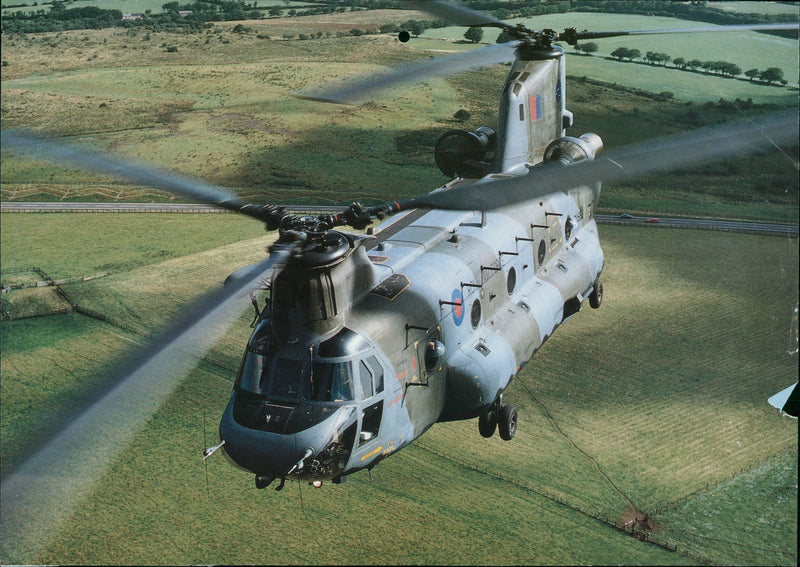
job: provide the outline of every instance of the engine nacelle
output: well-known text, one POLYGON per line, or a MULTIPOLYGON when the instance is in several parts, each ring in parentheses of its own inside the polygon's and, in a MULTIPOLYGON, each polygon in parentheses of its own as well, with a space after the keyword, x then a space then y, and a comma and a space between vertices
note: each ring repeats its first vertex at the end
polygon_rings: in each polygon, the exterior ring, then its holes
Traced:
POLYGON ((495 152, 496 142, 496 132, 490 127, 480 127, 475 131, 453 130, 444 133, 438 139, 435 148, 435 161, 440 170, 449 177, 459 177, 480 178, 491 172, 493 167, 493 160, 486 160, 487 155, 495 152))
POLYGON ((567 136, 562 137, 552 141, 545 150, 544 157, 544 162, 555 161, 560 161, 566 165, 587 159, 593 159, 603 150, 603 143, 600 137, 594 133, 585 133, 578 138, 567 136))

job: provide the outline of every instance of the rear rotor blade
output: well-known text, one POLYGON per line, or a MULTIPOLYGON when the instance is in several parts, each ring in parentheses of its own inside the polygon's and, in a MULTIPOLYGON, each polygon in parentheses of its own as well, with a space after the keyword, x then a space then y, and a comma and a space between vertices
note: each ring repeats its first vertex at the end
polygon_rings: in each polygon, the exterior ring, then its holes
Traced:
POLYGON ((455 3, 442 0, 416 0, 407 3, 412 7, 419 10, 424 11, 441 19, 450 24, 460 26, 488 26, 504 28, 509 27, 507 24, 485 13, 477 11, 455 3))
POLYGON ((460 72, 509 61, 514 58, 514 50, 520 42, 514 41, 486 47, 453 55, 418 61, 394 68, 393 70, 350 82, 340 87, 323 88, 318 91, 298 93, 299 97, 311 100, 344 104, 361 104, 376 94, 401 84, 409 84, 418 83, 430 78, 447 76, 460 72))
POLYGON ((184 376, 251 302, 246 298, 249 290, 272 270, 279 269, 300 246, 302 241, 274 244, 270 257, 258 266, 256 275, 211 293, 189 308, 186 315, 153 343, 151 350, 118 370, 119 380, 16 470, 4 477, 0 494, 0 527, 2 531, 2 559, 9 563, 30 561, 58 532, 59 525, 70 518, 76 505, 89 494, 95 482, 103 476, 119 453, 173 391, 184 376))
POLYGON ((59 140, 51 140, 28 133, 7 130, 0 133, 3 150, 19 151, 39 157, 56 161, 120 178, 136 184, 159 188, 178 194, 188 196, 206 203, 232 210, 262 220, 266 220, 264 207, 243 202, 235 195, 223 188, 171 172, 160 171, 151 166, 136 163, 129 160, 118 159, 102 153, 59 140))
POLYGON ((717 32, 757 30, 766 31, 789 30, 797 30, 800 24, 796 23, 780 23, 776 24, 753 24, 712 26, 689 28, 657 29, 645 30, 609 31, 605 32, 576 32, 572 30, 567 30, 559 36, 559 38, 573 45, 580 40, 606 38, 622 36, 662 34, 691 33, 717 32))
POLYGON ((722 159, 740 153, 756 151, 783 144, 796 144, 798 139, 798 118, 796 110, 775 114, 757 121, 746 120, 693 131, 611 151, 592 161, 584 161, 568 166, 554 163, 537 167, 527 175, 433 193, 399 204, 404 209, 416 207, 458 210, 493 210, 600 181, 607 183, 629 180, 722 159))

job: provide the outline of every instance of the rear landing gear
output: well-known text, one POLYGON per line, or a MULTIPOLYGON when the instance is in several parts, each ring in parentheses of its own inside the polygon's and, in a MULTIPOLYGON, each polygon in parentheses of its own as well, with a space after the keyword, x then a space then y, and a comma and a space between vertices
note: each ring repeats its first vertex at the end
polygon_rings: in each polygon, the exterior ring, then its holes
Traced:
POLYGON ((494 411, 490 410, 489 412, 483 413, 479 416, 478 424, 480 435, 485 438, 491 438, 494 434, 498 424, 496 415, 494 411))
POLYGON ((513 438, 517 430, 518 416, 516 407, 513 405, 502 405, 502 395, 486 412, 480 414, 478 423, 480 435, 486 438, 492 437, 498 428, 500 436, 503 440, 509 441, 513 438))
POLYGON ((499 431, 501 439, 508 441, 514 437, 517 429, 517 408, 513 405, 508 405, 506 406, 501 406, 500 417, 498 424, 499 431))

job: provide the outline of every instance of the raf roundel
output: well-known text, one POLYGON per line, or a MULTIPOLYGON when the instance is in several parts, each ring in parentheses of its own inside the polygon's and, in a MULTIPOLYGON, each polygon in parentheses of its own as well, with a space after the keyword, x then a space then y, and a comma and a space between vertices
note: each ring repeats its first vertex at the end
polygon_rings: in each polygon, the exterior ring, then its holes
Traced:
POLYGON ((459 327, 463 321, 464 317, 463 297, 460 289, 454 289, 452 293, 451 300, 453 304, 453 309, 452 313, 454 322, 459 327))

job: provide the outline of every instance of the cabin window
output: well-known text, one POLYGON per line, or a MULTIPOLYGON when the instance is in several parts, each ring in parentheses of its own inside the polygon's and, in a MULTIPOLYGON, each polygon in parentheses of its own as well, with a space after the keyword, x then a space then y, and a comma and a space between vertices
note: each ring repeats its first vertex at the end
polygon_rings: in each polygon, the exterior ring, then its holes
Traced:
POLYGON ((544 263, 546 256, 546 244, 544 240, 542 240, 539 245, 537 258, 540 266, 544 263))
POLYGON ((519 119, 520 121, 524 121, 524 106, 525 105, 521 104, 519 106, 519 119))
POLYGON ((382 416, 383 404, 383 400, 379 401, 365 408, 362 413, 362 422, 361 433, 359 437, 359 446, 377 437, 378 435, 382 416))
POLYGON ((510 296, 513 292, 516 285, 516 272, 514 267, 512 266, 509 270, 507 277, 507 291, 510 296))
POLYGON ((477 328, 480 322, 481 316, 481 304, 479 299, 475 299, 472 305, 471 310, 471 323, 473 328, 477 328))

